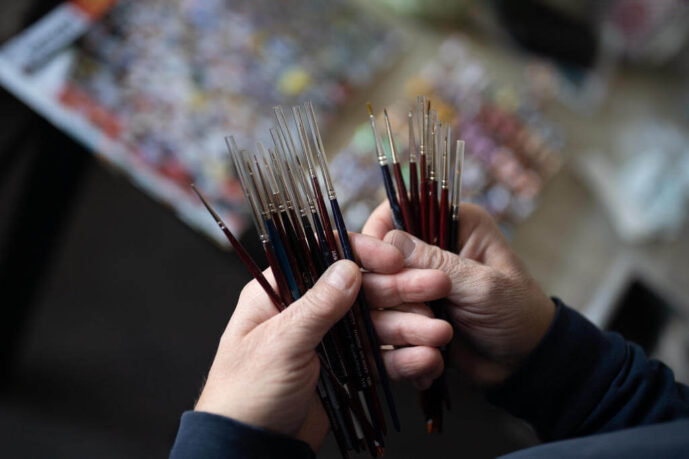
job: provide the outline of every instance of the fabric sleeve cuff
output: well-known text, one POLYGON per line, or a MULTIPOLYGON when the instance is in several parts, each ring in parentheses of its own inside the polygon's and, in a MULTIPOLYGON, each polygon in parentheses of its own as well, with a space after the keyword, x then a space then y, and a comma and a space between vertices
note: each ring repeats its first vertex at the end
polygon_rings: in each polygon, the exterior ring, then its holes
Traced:
POLYGON ((549 330, 537 347, 526 360, 503 384, 488 391, 487 398, 490 402, 531 423, 542 436, 549 440, 567 437, 586 416, 588 407, 580 406, 580 400, 595 398, 595 394, 589 393, 604 390, 595 380, 595 369, 618 350, 613 348, 614 343, 602 332, 580 314, 565 305, 558 298, 552 298, 557 307, 556 315, 549 330))
POLYGON ((265 458, 310 459, 316 457, 309 445, 299 440, 242 423, 230 418, 205 412, 187 411, 182 416, 179 430, 170 457, 172 459, 187 459, 192 458, 221 459, 241 457, 246 458, 265 458))

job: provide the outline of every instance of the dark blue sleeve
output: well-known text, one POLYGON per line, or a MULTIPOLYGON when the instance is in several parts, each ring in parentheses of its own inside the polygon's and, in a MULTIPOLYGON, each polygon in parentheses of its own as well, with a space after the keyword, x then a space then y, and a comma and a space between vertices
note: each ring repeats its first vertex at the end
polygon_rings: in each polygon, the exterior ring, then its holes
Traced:
POLYGON ((523 365, 500 386, 491 390, 487 394, 489 401, 530 422, 545 440, 555 440, 612 431, 630 427, 668 421, 689 416, 689 387, 676 383, 672 371, 660 362, 648 359, 640 347, 623 339, 619 334, 601 331, 574 310, 555 300, 558 308, 554 321, 545 337, 523 365))
POLYGON ((183 414, 175 442, 170 454, 170 459, 212 459, 243 458, 247 459, 258 458, 313 459, 315 456, 309 445, 301 441, 244 424, 229 418, 213 414, 202 412, 188 411, 183 414))

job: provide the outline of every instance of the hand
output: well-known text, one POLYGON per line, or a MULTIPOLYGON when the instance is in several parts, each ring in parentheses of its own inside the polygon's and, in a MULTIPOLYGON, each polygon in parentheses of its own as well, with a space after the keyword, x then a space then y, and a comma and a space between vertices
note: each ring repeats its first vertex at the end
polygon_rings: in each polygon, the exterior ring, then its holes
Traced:
MULTIPOLYGON (((314 287, 280 314, 256 281, 252 281, 243 289, 234 313, 222 337, 205 386, 195 409, 226 416, 245 423, 297 438, 309 443, 314 451, 318 450, 329 429, 328 420, 314 392, 319 373, 319 361, 314 350, 324 335, 352 306, 361 285, 362 273, 357 265, 349 261, 339 261, 324 273, 314 287)), ((442 370, 442 362, 437 361, 435 347, 449 342, 453 330, 445 321, 397 311, 391 314, 376 313, 375 318, 381 344, 400 344, 409 347, 385 352, 384 360, 391 377, 436 377, 442 370)), ((394 273, 403 268, 403 259, 399 251, 388 244, 367 236, 351 234, 350 238, 360 263, 365 269, 378 273, 394 273)), ((265 276, 275 286, 272 274, 268 269, 265 276)))
POLYGON ((446 297, 446 310, 455 330, 455 336, 450 346, 449 363, 479 384, 488 385, 502 382, 513 372, 542 339, 552 322, 555 312, 555 305, 543 292, 511 250, 506 240, 490 215, 478 206, 466 203, 461 204, 458 244, 461 249, 459 255, 439 249, 401 231, 394 231, 389 206, 386 202, 376 209, 365 225, 363 232, 393 245, 403 252, 405 269, 397 274, 377 274, 366 279, 366 293, 376 307, 407 307, 410 302, 427 315, 429 311, 417 304, 437 299, 444 276, 450 279, 451 287, 446 297))

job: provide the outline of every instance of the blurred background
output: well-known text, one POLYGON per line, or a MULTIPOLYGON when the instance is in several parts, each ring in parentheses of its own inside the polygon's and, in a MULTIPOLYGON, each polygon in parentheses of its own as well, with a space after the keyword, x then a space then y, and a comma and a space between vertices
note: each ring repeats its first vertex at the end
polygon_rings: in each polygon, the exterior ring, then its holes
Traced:
MULTIPOLYGON (((271 107, 313 100, 322 124, 331 167, 350 228, 359 229, 382 194, 364 103, 370 100, 377 112, 388 106, 401 149, 406 150, 406 114, 416 96, 424 93, 467 145, 463 198, 482 205, 494 215, 524 262, 549 294, 557 295, 601 327, 616 330, 671 366, 681 382, 689 383, 689 127, 689 4, 679 0, 375 1, 75 0, 10 2, 0 1, 0 244, 0 440, 6 457, 167 457, 182 411, 192 408, 238 294, 250 277, 191 194, 187 184, 197 182, 257 258, 263 260, 223 145, 223 135, 235 134, 243 145, 252 145, 271 126, 271 107)), ((453 406, 444 435, 427 437, 413 388, 396 386, 404 422, 402 434, 391 434, 386 451, 389 457, 492 457, 539 442, 531 427, 488 405, 479 392, 451 373, 453 406)), ((320 457, 339 457, 329 438, 320 457)))

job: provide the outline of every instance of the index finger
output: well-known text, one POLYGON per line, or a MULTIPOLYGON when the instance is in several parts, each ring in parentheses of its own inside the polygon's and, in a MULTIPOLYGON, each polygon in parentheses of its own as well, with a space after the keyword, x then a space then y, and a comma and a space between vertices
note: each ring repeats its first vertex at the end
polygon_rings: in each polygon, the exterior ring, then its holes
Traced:
MULTIPOLYGON (((270 298, 257 281, 253 279, 245 285, 240 294, 234 311, 231 317, 228 325, 226 331, 235 331, 243 335, 247 334, 257 326, 279 313, 278 309, 272 302, 270 298)), ((262 272, 271 286, 277 293, 277 285, 273 274, 271 268, 268 268, 262 272)))
POLYGON ((373 212, 365 224, 362 230, 362 233, 382 240, 387 233, 395 228, 393 223, 391 209, 388 200, 384 200, 373 212))

